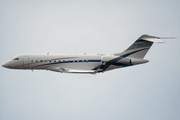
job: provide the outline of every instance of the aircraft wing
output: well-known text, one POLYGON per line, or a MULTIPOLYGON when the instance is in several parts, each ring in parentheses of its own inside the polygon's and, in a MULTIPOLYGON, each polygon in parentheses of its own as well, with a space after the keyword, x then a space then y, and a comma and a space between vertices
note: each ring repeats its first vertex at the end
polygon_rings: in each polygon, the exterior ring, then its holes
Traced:
POLYGON ((95 74, 96 72, 96 70, 81 70, 68 68, 56 67, 50 67, 46 69, 48 70, 57 72, 66 73, 86 73, 95 74))
POLYGON ((71 69, 67 70, 67 73, 88 73, 95 74, 97 72, 94 70, 80 70, 71 69))

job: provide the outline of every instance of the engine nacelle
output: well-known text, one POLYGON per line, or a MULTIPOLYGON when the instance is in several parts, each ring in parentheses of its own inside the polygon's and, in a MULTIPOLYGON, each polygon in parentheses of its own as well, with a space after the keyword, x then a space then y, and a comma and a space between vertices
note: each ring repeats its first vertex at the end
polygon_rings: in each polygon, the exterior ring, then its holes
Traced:
POLYGON ((116 62, 120 64, 131 65, 141 64, 144 63, 149 62, 149 60, 136 58, 123 58, 118 61, 116 62))
POLYGON ((104 63, 105 62, 109 61, 118 57, 119 56, 109 55, 104 55, 106 56, 102 56, 101 59, 104 63))
POLYGON ((123 58, 118 61, 116 63, 128 65, 131 65, 131 59, 127 58, 123 58))
POLYGON ((133 65, 145 63, 150 61, 145 59, 132 58, 131 59, 131 64, 133 65))

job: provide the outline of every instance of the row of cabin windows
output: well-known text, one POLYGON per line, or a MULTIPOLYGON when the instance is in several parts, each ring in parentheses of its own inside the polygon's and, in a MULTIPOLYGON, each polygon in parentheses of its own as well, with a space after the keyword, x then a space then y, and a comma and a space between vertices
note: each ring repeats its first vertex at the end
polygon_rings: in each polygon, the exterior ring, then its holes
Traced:
MULTIPOLYGON (((68 60, 69 61, 65 60, 43 60, 45 61, 41 60, 35 60, 35 62, 49 62, 47 61, 52 62, 57 63, 55 62, 59 63, 57 62, 61 63, 60 62, 66 63, 64 62, 70 62, 68 63, 73 62, 83 62, 81 63, 85 62, 88 63, 88 60, 76 60, 72 61, 68 60)), ((33 60, 30 61, 33 62, 33 60)))

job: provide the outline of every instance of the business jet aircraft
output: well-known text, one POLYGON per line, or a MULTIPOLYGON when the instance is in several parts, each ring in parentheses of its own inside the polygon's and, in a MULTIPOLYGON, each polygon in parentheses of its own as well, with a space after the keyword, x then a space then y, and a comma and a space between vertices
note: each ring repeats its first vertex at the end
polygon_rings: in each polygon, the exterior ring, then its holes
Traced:
POLYGON ((32 69, 30 70, 38 69, 42 69, 59 72, 64 73, 89 73, 93 74, 103 72, 114 69, 119 68, 131 66, 135 65, 149 62, 148 60, 144 59, 143 59, 146 54, 154 42, 163 42, 160 37, 146 35, 142 35, 130 46, 127 49, 120 53, 108 54, 87 55, 86 54, 82 55, 30 55, 20 55, 2 65, 4 67, 14 69, 32 69))

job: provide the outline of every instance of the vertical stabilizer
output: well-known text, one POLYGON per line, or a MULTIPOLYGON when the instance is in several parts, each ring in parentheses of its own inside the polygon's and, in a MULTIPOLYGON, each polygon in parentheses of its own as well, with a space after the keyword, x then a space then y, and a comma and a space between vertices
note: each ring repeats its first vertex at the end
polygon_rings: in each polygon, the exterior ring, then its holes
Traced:
POLYGON ((121 53, 116 53, 115 55, 121 56, 124 57, 128 57, 126 56, 133 58, 142 58, 140 59, 144 58, 144 57, 150 48, 153 44, 153 42, 163 42, 162 39, 161 41, 159 37, 158 37, 146 35, 143 35, 141 36, 131 45, 123 52, 121 53))

